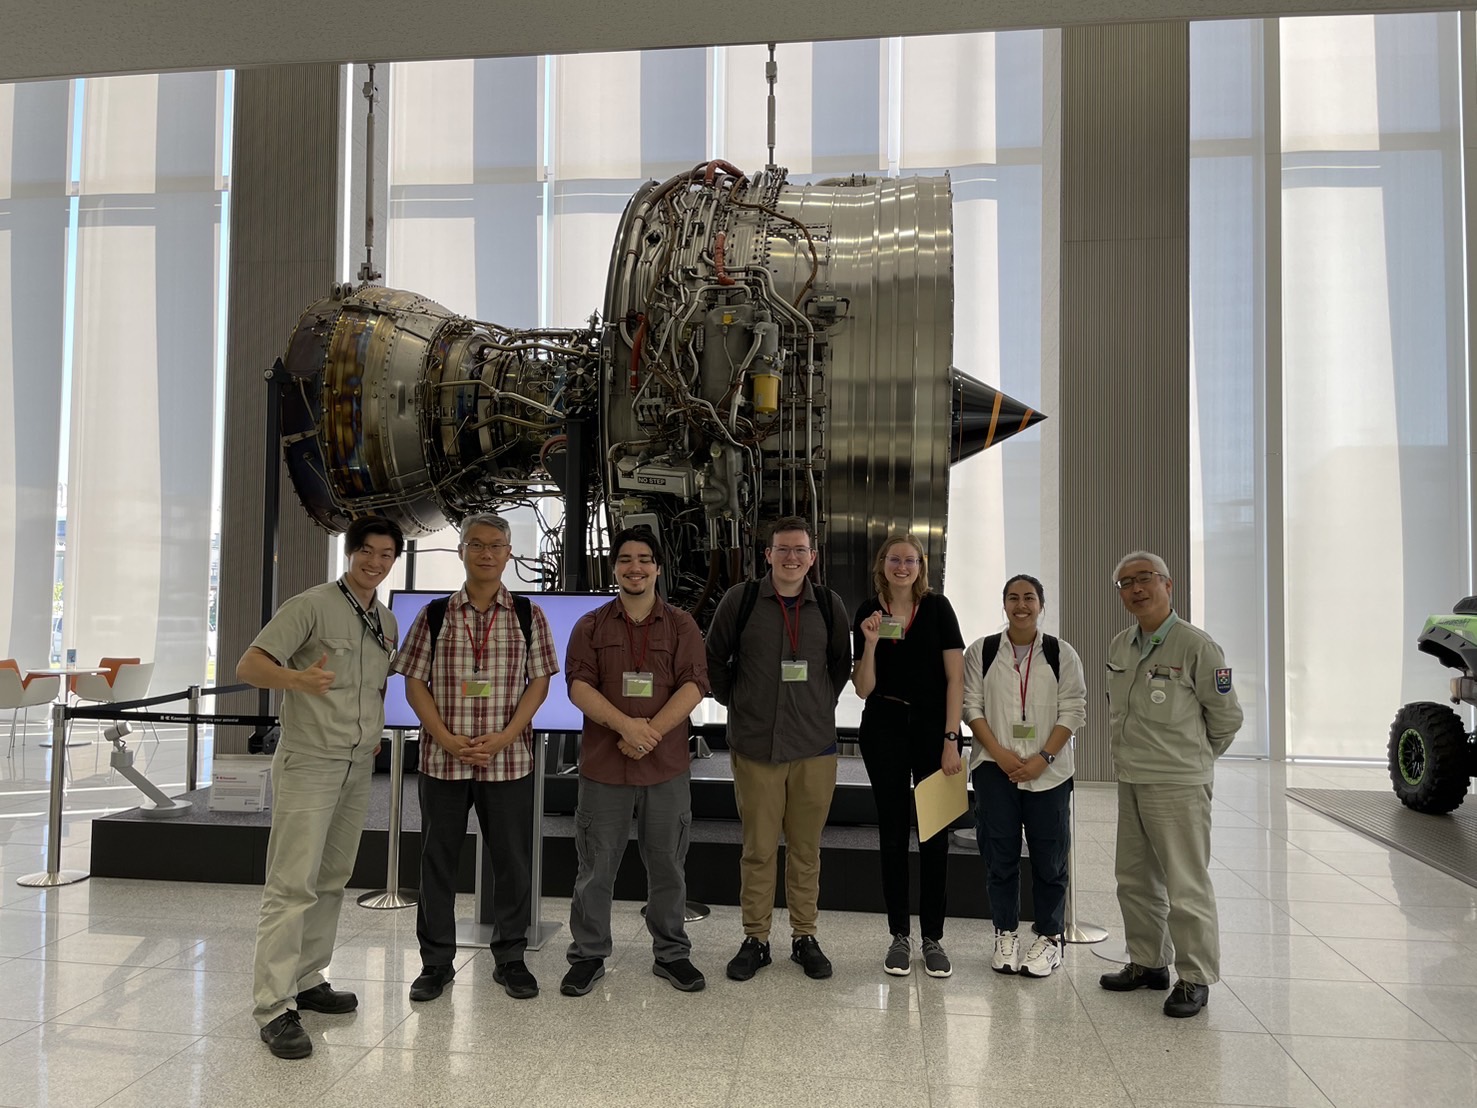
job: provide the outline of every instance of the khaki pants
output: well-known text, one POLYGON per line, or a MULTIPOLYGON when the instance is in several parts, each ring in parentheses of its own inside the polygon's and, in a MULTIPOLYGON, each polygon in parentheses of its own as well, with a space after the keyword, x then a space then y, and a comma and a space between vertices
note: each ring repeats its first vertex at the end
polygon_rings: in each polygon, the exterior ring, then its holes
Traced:
POLYGON ((352 874, 367 810, 372 760, 364 757, 351 762, 286 751, 278 747, 272 766, 273 810, 262 905, 256 940, 253 989, 256 1020, 262 1027, 296 1004, 295 995, 320 983, 333 951, 345 885, 352 874))
POLYGON ((767 942, 771 927, 777 880, 777 855, 781 830, 786 842, 785 892, 793 936, 815 935, 818 910, 821 835, 830 807, 837 776, 837 756, 833 754, 781 763, 769 763, 731 755, 737 806, 742 825, 741 904, 745 935, 767 942))
POLYGON ((1124 921, 1128 954, 1134 963, 1151 968, 1165 967, 1173 960, 1179 979, 1207 986, 1219 981, 1219 941, 1217 908, 1210 872, 1211 785, 1135 784, 1119 782, 1116 857, 1117 894, 1124 921))

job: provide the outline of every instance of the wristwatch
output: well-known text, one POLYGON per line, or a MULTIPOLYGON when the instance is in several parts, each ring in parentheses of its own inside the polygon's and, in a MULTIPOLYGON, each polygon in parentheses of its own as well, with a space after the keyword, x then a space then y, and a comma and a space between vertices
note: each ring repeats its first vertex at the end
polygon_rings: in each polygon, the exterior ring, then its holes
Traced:
POLYGON ((1042 749, 1037 752, 1050 767, 1055 761, 1057 756, 1043 749, 1042 749))
POLYGON ((963 739, 960 733, 953 731, 947 731, 944 736, 946 742, 952 742, 962 749, 963 743, 963 739))

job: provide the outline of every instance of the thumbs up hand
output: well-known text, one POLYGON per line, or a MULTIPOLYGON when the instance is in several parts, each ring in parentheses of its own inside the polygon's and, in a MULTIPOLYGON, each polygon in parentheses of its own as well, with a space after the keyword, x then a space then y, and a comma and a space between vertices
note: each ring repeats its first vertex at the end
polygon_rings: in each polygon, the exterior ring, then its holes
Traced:
POLYGON ((323 695, 331 688, 337 674, 325 668, 329 656, 325 653, 314 665, 307 669, 298 672, 298 690, 313 695, 323 695))

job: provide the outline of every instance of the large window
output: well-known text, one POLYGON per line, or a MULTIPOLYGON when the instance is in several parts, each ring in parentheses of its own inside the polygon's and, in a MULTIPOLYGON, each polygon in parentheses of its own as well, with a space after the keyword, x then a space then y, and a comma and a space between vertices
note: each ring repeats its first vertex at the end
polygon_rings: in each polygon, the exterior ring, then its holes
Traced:
POLYGON ((36 668, 53 656, 54 608, 61 619, 56 651, 86 665, 107 654, 155 661, 155 689, 180 688, 207 676, 212 582, 218 383, 224 358, 221 347, 231 75, 196 72, 0 86, 0 397, 0 529, 0 562, 16 566, 10 583, 0 582, 0 639, 24 667, 36 668))
POLYGON ((1389 720, 1400 702, 1439 697, 1444 678, 1412 645, 1423 620, 1470 591, 1470 562, 1458 15, 1446 13, 1196 25, 1192 32, 1192 310, 1198 455, 1195 515, 1204 586, 1197 607, 1244 672, 1261 665, 1249 687, 1260 703, 1285 703, 1280 719, 1258 713, 1259 749, 1280 732, 1292 757, 1380 757, 1389 720), (1267 640, 1285 651, 1285 666, 1265 668, 1267 640), (1267 150, 1280 152, 1280 175, 1266 173, 1267 150), (1266 524, 1280 502, 1280 544, 1266 524), (1268 589, 1266 566, 1280 569, 1282 588, 1268 589), (1280 370, 1267 385, 1266 357, 1280 370))

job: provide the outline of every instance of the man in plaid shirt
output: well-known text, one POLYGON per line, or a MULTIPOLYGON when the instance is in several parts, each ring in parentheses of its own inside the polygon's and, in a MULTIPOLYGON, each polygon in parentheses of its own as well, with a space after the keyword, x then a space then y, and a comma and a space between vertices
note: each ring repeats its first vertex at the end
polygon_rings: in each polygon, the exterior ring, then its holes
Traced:
POLYGON ((455 935, 453 892, 469 807, 475 807, 494 875, 492 952, 496 963, 494 978, 515 1000, 537 996, 538 983, 524 962, 532 899, 533 755, 531 722, 559 666, 547 619, 539 606, 533 604, 530 639, 526 644, 511 594, 500 580, 511 556, 510 525, 498 515, 476 514, 462 520, 458 553, 466 569, 466 584, 449 597, 440 633, 432 644, 427 609, 416 615, 393 667, 406 678, 406 698, 422 724, 419 773, 422 832, 421 876, 417 928, 423 967, 408 993, 412 1002, 436 999, 454 975, 455 935))

